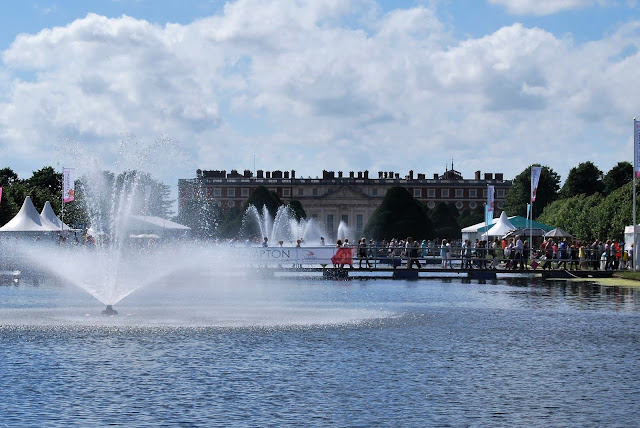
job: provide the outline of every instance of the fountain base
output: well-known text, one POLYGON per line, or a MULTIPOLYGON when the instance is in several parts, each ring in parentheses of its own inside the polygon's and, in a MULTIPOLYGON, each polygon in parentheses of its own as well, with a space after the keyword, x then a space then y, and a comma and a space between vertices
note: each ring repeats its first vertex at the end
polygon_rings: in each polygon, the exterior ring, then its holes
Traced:
POLYGON ((113 309, 112 305, 107 305, 105 310, 102 311, 102 314, 105 315, 109 316, 113 315, 117 315, 119 313, 114 309, 113 309))

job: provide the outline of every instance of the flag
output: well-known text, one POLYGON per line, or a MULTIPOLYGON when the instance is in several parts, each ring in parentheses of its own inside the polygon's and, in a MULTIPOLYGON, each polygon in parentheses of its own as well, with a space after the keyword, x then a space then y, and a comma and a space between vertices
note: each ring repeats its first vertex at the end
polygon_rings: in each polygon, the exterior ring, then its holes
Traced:
POLYGON ((534 202, 536 198, 537 189, 541 172, 542 167, 532 167, 531 170, 531 202, 534 202))
POLYGON ((487 226, 487 231, 489 230, 492 224, 493 216, 493 212, 491 211, 489 211, 489 205, 485 205, 485 223, 487 226))
POLYGON ((0 201, 1 203, 2 195, 2 188, 0 185, 0 201))
POLYGON ((634 168, 635 178, 640 178, 640 121, 636 121, 634 118, 634 168))
POLYGON ((493 218, 494 207, 494 203, 495 189, 493 185, 489 185, 488 187, 487 198, 487 203, 488 211, 491 215, 491 218, 493 218))
POLYGON ((74 186, 75 176, 75 170, 71 168, 63 168, 63 202, 70 202, 74 200, 75 194, 74 186))

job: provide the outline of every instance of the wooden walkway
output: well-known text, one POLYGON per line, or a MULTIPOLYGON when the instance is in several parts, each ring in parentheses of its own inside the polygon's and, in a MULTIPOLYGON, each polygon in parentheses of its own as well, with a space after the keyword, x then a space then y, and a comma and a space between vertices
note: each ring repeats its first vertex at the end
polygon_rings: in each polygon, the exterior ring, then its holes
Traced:
POLYGON ((459 278, 483 280, 490 280, 502 277, 534 277, 546 279, 593 278, 610 278, 615 271, 587 270, 535 270, 531 269, 523 270, 497 269, 456 269, 432 268, 408 269, 404 266, 395 268, 386 267, 365 268, 301 267, 280 267, 276 268, 268 267, 259 268, 255 272, 266 277, 298 277, 311 276, 316 277, 321 276, 326 279, 332 280, 367 279, 386 279, 409 280, 448 278, 459 278))

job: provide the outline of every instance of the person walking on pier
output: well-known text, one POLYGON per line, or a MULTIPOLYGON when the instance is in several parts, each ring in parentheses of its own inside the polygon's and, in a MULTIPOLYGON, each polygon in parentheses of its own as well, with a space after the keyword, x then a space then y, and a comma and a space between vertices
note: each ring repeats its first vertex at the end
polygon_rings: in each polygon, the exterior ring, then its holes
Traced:
POLYGON ((407 265, 407 269, 412 269, 414 263, 416 264, 418 269, 421 269, 421 265, 418 259, 418 251, 419 245, 417 241, 413 241, 412 237, 408 237, 406 240, 405 249, 408 260, 407 265))
POLYGON ((365 237, 363 237, 360 241, 358 248, 359 264, 359 268, 362 269, 362 261, 365 260, 366 262, 367 268, 371 269, 371 265, 369 261, 367 245, 367 242, 365 237))

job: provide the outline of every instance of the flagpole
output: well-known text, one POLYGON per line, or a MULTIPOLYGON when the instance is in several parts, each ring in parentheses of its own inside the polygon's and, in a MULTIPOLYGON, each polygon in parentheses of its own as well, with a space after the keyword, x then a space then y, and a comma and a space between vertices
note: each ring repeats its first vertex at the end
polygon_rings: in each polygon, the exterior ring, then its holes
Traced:
POLYGON ((636 118, 634 118, 634 161, 633 184, 633 240, 633 256, 632 260, 633 266, 633 270, 637 271, 638 259, 637 255, 636 240, 636 178, 638 174, 638 154, 639 148, 638 146, 639 132, 636 128, 636 118))

